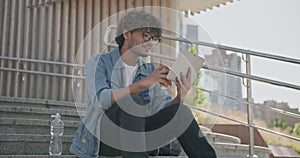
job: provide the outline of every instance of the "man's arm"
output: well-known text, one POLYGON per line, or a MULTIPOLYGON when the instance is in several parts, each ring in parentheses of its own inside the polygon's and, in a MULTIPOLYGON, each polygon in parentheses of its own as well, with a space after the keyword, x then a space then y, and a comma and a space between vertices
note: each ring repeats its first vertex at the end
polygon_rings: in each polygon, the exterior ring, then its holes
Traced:
POLYGON ((153 84, 158 83, 159 83, 165 86, 168 86, 169 82, 166 78, 167 74, 168 74, 169 70, 168 68, 162 65, 159 65, 157 69, 152 72, 149 76, 144 79, 139 81, 124 88, 117 89, 113 89, 112 92, 112 96, 111 101, 112 105, 116 103, 119 100, 124 97, 132 94, 136 94, 140 93, 141 90, 151 87, 153 84))

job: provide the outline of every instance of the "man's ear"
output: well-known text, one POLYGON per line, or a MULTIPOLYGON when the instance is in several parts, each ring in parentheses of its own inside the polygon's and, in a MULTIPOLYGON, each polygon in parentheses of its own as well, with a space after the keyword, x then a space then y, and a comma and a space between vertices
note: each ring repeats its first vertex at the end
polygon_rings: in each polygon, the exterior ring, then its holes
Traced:
POLYGON ((123 32, 123 36, 125 40, 128 40, 130 37, 129 38, 130 34, 127 30, 124 30, 123 32))

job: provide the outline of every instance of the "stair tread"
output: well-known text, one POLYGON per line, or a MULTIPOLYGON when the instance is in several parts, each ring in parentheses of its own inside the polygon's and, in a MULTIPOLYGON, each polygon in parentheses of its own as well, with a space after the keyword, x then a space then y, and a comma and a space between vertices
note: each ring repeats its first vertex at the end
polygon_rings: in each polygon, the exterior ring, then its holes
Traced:
MULTIPOLYGON (((42 155, 0 155, 0 158, 78 158, 74 155, 62 155, 58 156, 42 155)), ((150 158, 189 158, 186 156, 156 156, 154 157, 150 156, 150 158)), ((105 157, 101 156, 98 158, 121 158, 119 157, 105 157)))
POLYGON ((0 102, 5 103, 5 102, 12 103, 12 102, 16 103, 33 104, 37 104, 50 105, 59 106, 80 107, 85 107, 86 104, 82 103, 79 103, 64 101, 51 100, 45 99, 27 98, 21 97, 12 97, 0 96, 0 102))
MULTIPOLYGON (((50 140, 50 132, 48 135, 42 134, 0 134, 0 142, 17 142, 21 141, 32 142, 46 142, 50 140)), ((71 142, 74 136, 72 135, 63 135, 63 141, 66 142, 71 142)))
POLYGON ((24 113, 28 113, 45 114, 49 114, 51 115, 56 113, 60 113, 60 115, 73 116, 79 116, 78 113, 78 112, 81 113, 84 111, 71 110, 65 109, 56 109, 44 108, 30 107, 12 106, 1 106, 0 111, 1 112, 11 112, 24 113))
POLYGON ((0 155, 0 158, 78 158, 74 155, 62 155, 58 156, 42 155, 0 155))
POLYGON ((216 140, 220 139, 224 141, 225 141, 225 140, 234 142, 238 144, 242 142, 241 141, 240 138, 239 138, 235 136, 225 134, 210 132, 203 132, 207 139, 211 139, 216 140))
MULTIPOLYGON (((230 149, 228 148, 236 149, 240 148, 241 149, 249 150, 249 146, 248 144, 244 144, 228 143, 219 142, 216 142, 212 143, 213 148, 214 147, 223 148, 230 149)), ((255 146, 253 147, 257 150, 271 150, 267 147, 259 146, 255 146)))
MULTIPOLYGON (((20 118, 0 118, 0 125, 21 125, 38 126, 50 126, 51 124, 52 118, 47 120, 43 119, 38 119, 20 118)), ((80 125, 81 121, 77 121, 63 120, 64 122, 64 126, 67 127, 78 127, 80 125)))

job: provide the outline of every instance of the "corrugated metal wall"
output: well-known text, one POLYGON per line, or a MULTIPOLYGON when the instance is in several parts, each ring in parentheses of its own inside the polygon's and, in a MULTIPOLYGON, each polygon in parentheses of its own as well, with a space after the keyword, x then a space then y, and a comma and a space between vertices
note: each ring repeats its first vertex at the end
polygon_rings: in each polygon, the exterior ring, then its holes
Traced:
MULTIPOLYGON (((73 63, 80 45, 83 40, 93 27, 106 18, 120 11, 135 7, 144 6, 158 6, 171 7, 171 0, 89 0, 0 0, 0 56, 4 57, 25 58, 42 60, 60 62, 73 63)), ((56 100, 73 101, 72 90, 73 84, 80 89, 83 79, 75 79, 73 83, 71 77, 61 77, 53 75, 43 75, 32 72, 24 72, 25 71, 31 71, 48 72, 60 74, 72 74, 74 67, 65 65, 49 64, 16 60, 10 60, 1 58, 0 61, 0 81, 1 85, 0 96, 20 97, 50 99, 56 100), (18 72, 15 70, 22 70, 23 72, 18 72)), ((98 38, 103 36, 103 32, 107 28, 101 28, 99 37, 93 36, 93 40, 97 40, 98 45, 87 48, 88 52, 84 54, 80 54, 81 63, 83 63, 92 52, 98 52, 104 47, 102 39, 98 38)), ((159 14, 163 23, 170 23, 167 12, 163 9, 159 14)), ((80 68, 75 71, 83 76, 83 72, 80 68)), ((115 22, 118 19, 110 19, 115 22)))

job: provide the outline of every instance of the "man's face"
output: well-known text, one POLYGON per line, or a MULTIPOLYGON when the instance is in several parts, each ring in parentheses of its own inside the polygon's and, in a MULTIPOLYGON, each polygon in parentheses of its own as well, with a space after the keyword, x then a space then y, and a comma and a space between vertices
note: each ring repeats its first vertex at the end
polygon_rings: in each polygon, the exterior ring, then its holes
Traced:
POLYGON ((152 48, 154 44, 158 44, 159 42, 159 37, 156 37, 148 31, 132 31, 134 32, 129 32, 131 33, 128 44, 128 49, 132 52, 138 56, 140 56, 144 57, 148 56, 148 53, 151 52, 152 48))

